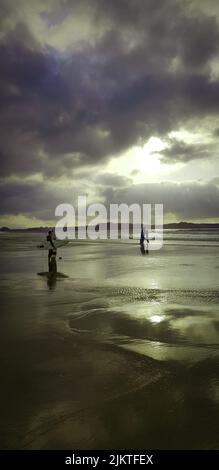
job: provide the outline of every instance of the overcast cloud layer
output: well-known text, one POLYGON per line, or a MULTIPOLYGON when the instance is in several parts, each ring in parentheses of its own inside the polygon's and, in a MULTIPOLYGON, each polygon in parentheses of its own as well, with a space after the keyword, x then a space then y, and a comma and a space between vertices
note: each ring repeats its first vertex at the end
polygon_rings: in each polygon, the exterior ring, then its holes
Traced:
POLYGON ((62 202, 73 202, 77 193, 86 193, 91 201, 109 202, 110 198, 115 202, 163 202, 165 213, 170 215, 171 220, 218 220, 219 189, 215 178, 218 174, 219 124, 218 114, 219 108, 219 10, 217 1, 148 0, 50 0, 45 2, 29 0, 0 0, 0 57, 1 63, 0 86, 0 146, 1 172, 0 191, 2 198, 0 223, 15 225, 40 222, 51 223, 56 205, 62 202), (141 165, 133 166, 135 148, 142 149, 152 136, 163 142, 163 149, 152 148, 145 172, 141 173, 141 165), (159 158, 159 171, 153 164, 159 158))

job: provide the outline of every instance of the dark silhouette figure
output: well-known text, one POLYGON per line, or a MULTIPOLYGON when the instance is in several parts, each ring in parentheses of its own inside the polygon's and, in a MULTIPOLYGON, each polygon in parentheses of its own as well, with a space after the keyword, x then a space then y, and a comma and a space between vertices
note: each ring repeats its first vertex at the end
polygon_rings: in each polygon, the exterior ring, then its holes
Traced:
POLYGON ((48 271, 51 272, 50 265, 50 261, 52 256, 55 250, 55 254, 56 252, 56 248, 53 242, 52 234, 52 230, 49 230, 46 239, 47 237, 47 242, 49 242, 51 246, 51 247, 48 251, 48 271))
POLYGON ((145 239, 149 244, 149 240, 148 237, 146 240, 145 235, 144 231, 143 226, 141 230, 140 243, 140 251, 142 255, 148 254, 148 248, 145 249, 145 239))

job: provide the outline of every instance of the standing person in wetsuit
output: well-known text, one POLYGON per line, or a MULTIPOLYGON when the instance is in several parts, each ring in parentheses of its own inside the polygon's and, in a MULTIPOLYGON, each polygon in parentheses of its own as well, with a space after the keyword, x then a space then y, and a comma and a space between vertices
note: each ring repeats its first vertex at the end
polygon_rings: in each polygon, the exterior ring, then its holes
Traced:
POLYGON ((52 231, 53 230, 49 230, 46 238, 47 240, 47 242, 49 242, 51 246, 51 248, 49 248, 48 253, 48 269, 50 272, 50 262, 51 258, 54 253, 55 251, 56 253, 56 248, 53 242, 52 231))
POLYGON ((144 230, 142 225, 140 240, 140 250, 143 255, 148 254, 148 247, 145 251, 145 243, 144 245, 145 239, 146 239, 148 244, 149 242, 148 235, 148 231, 146 234, 147 238, 146 238, 145 237, 145 235, 144 230))
POLYGON ((140 250, 142 254, 145 254, 144 241, 145 239, 143 227, 142 227, 141 231, 140 242, 140 250))

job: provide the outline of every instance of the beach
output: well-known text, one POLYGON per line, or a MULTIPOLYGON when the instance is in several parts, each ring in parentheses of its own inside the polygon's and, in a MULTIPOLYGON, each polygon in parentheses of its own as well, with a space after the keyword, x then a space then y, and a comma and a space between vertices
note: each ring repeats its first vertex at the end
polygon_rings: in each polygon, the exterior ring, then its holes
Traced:
POLYGON ((0 291, 2 307, 0 317, 0 373, 1 377, 0 398, 0 444, 2 449, 204 449, 214 449, 219 447, 219 260, 219 236, 217 232, 168 231, 165 235, 165 243, 161 250, 149 252, 148 256, 140 256, 138 241, 74 241, 58 249, 58 271, 67 276, 52 282, 37 274, 47 271, 47 251, 36 248, 42 240, 43 234, 1 233, 1 245, 0 291))

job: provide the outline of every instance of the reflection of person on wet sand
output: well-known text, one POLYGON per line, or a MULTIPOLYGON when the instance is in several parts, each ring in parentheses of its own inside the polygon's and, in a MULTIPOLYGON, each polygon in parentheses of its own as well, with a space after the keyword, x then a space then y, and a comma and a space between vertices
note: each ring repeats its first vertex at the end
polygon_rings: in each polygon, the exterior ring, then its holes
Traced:
POLYGON ((148 231, 144 232, 144 229, 142 225, 140 240, 140 250, 143 255, 148 254, 148 246, 145 251, 145 240, 146 240, 148 245, 149 241, 148 236, 148 231))
POLYGON ((56 271, 52 271, 48 273, 47 279, 47 283, 48 287, 50 290, 55 288, 57 279, 57 273, 56 271))
POLYGON ((52 254, 50 255, 49 262, 49 273, 51 273, 51 275, 55 275, 57 274, 57 270, 56 255, 56 250, 54 250, 56 249, 52 250, 52 254))

